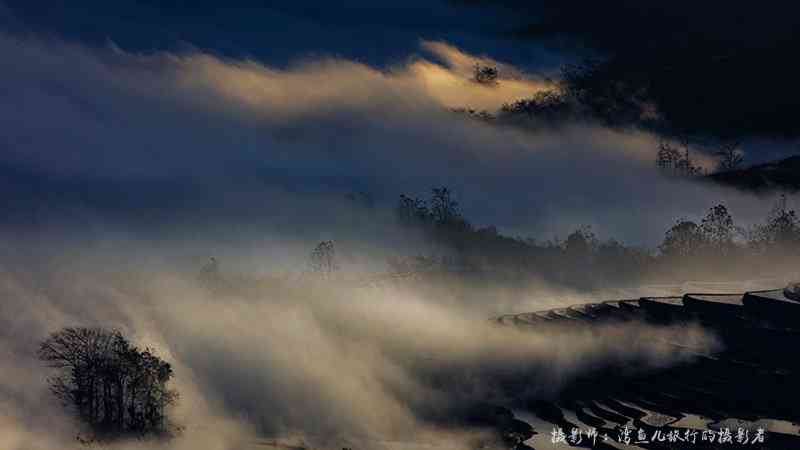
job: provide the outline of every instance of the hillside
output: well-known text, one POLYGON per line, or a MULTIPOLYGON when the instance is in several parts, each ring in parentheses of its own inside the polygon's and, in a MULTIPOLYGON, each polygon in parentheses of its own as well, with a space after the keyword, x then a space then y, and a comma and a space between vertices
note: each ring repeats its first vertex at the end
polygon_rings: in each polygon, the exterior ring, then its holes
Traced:
POLYGON ((800 154, 788 158, 733 171, 712 174, 707 177, 718 183, 735 187, 739 189, 750 191, 763 192, 774 190, 781 190, 796 191, 800 190, 800 154))
MULTIPOLYGON (((688 294, 672 297, 653 297, 585 304, 551 310, 502 316, 496 319, 497 324, 516 327, 521 330, 580 329, 584 332, 622 324, 643 323, 665 326, 683 326, 699 322, 715 334, 721 345, 714 351, 695 347, 692 342, 664 342, 668 348, 681 349, 688 356, 682 364, 655 370, 605 372, 575 380, 556 396, 547 400, 521 401, 517 408, 526 422, 537 424, 538 435, 525 443, 539 448, 552 448, 550 429, 557 427, 569 434, 572 429, 596 429, 600 436, 607 435, 610 442, 623 442, 625 428, 630 432, 636 449, 675 449, 669 442, 687 442, 679 448, 722 448, 713 444, 716 436, 731 433, 727 443, 732 449, 755 444, 758 430, 763 429, 759 448, 798 448, 798 396, 794 388, 798 367, 797 361, 787 357, 784 349, 795 347, 799 336, 800 302, 786 296, 786 291, 776 289, 735 294, 688 294)), ((617 448, 599 443, 591 448, 617 448)), ((563 444, 571 443, 568 436, 563 444)))

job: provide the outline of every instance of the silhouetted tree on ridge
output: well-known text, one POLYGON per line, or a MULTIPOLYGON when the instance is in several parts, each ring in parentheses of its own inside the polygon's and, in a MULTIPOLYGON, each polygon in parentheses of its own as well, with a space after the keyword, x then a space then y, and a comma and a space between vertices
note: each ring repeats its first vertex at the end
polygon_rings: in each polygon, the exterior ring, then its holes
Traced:
POLYGON ((744 153, 741 151, 739 142, 723 142, 714 153, 719 159, 717 165, 717 172, 725 172, 738 169, 744 160, 744 153))

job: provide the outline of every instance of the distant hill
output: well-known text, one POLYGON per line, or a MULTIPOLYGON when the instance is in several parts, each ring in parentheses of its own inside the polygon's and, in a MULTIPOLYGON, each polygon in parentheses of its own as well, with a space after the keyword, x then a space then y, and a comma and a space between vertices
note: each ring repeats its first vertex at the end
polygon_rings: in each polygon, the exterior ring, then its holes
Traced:
POLYGON ((708 175, 709 179, 718 183, 732 186, 742 190, 761 192, 777 190, 800 191, 800 154, 785 159, 757 165, 744 169, 708 175))

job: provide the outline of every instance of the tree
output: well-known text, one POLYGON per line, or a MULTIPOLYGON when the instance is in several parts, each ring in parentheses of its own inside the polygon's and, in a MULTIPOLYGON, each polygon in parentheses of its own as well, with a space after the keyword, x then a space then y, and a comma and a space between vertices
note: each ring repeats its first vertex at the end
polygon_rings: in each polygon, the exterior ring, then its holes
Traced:
POLYGON ((706 216, 701 220, 700 229, 704 246, 710 251, 717 254, 726 254, 733 248, 735 235, 737 231, 732 217, 724 205, 719 204, 709 209, 706 216))
POLYGON ((310 256, 311 271, 324 276, 329 276, 339 269, 338 263, 336 257, 335 249, 333 241, 327 240, 329 241, 322 241, 315 247, 310 256))
POLYGON ((509 104, 502 105, 501 112, 504 116, 512 116, 524 114, 531 119, 535 118, 555 124, 565 120, 576 113, 574 105, 568 101, 567 97, 560 90, 546 90, 535 93, 531 98, 521 99, 509 104))
POLYGON ((719 149, 714 153, 719 159, 717 163, 717 172, 725 172, 735 170, 741 165, 744 160, 744 153, 740 150, 738 142, 727 142, 720 145, 719 149))
POLYGON ((612 238, 599 244, 595 253, 595 263, 601 275, 601 280, 619 280, 627 282, 638 279, 644 272, 650 262, 651 256, 647 250, 642 248, 630 247, 612 238))
POLYGON ((756 226, 751 235, 750 242, 753 246, 763 250, 770 249, 784 249, 788 250, 800 245, 800 220, 795 211, 788 208, 786 196, 782 194, 773 207, 767 218, 766 223, 756 226))
POLYGON ((657 154, 656 165, 662 172, 673 172, 676 168, 681 158, 681 155, 677 148, 669 144, 663 142, 659 144, 659 150, 657 154))
POLYGON ((682 152, 673 145, 663 141, 659 145, 659 150, 657 154, 656 164, 657 168, 667 175, 676 176, 695 176, 703 174, 703 170, 700 166, 695 166, 692 162, 690 154, 688 141, 683 140, 684 151, 682 152))
POLYGON ((684 154, 682 158, 678 161, 677 168, 677 174, 684 176, 696 176, 704 174, 704 169, 699 166, 695 166, 692 161, 690 155, 689 141, 688 138, 682 139, 682 144, 684 148, 684 154))
POLYGON ((166 386, 173 374, 171 365, 158 358, 150 349, 140 350, 128 342, 119 331, 100 328, 67 328, 52 334, 39 345, 38 357, 52 368, 57 369, 58 373, 49 379, 51 391, 55 396, 100 438, 121 436, 125 434, 164 434, 172 431, 166 416, 166 408, 177 400, 177 393, 166 386))
POLYGON ((470 108, 457 107, 449 109, 454 113, 463 114, 470 118, 490 123, 494 121, 497 117, 493 114, 486 110, 477 110, 470 108))
POLYGON ((701 249, 704 243, 704 239, 699 227, 695 222, 685 219, 679 219, 666 233, 664 240, 659 247, 662 255, 670 257, 684 257, 693 255, 701 249))
POLYGON ((431 216, 435 224, 440 225, 450 225, 463 221, 463 217, 460 212, 458 202, 452 198, 450 190, 445 187, 432 189, 431 208, 431 216))
POLYGON ((480 84, 489 85, 496 85, 498 77, 498 71, 496 67, 493 67, 476 63, 474 67, 474 80, 480 84))
POLYGON ((429 223, 431 219, 430 211, 425 201, 418 198, 414 198, 401 194, 398 204, 395 211, 398 221, 404 225, 416 225, 429 223))
POLYGON ((564 243, 564 250, 567 256, 577 258, 588 258, 598 247, 599 243, 590 226, 584 226, 577 229, 567 236, 566 240, 564 243))
POLYGON ((399 222, 405 225, 424 225, 431 224, 436 226, 440 229, 457 230, 468 230, 470 226, 466 221, 460 211, 458 202, 453 198, 450 190, 446 187, 431 189, 431 200, 427 202, 418 198, 401 195, 395 212, 399 222))
POLYGON ((617 68, 607 65, 600 59, 587 59, 577 64, 568 64, 562 67, 560 87, 566 96, 579 105, 581 110, 591 118, 598 120, 607 125, 615 127, 623 127, 642 124, 643 120, 652 115, 653 103, 647 94, 647 89, 638 85, 637 80, 618 77, 616 73, 617 68))
POLYGON ((596 281, 595 274, 596 253, 599 243, 590 226, 582 226, 571 232, 559 246, 560 258, 556 259, 555 275, 559 278, 561 282, 565 282, 586 288, 590 286, 596 281))

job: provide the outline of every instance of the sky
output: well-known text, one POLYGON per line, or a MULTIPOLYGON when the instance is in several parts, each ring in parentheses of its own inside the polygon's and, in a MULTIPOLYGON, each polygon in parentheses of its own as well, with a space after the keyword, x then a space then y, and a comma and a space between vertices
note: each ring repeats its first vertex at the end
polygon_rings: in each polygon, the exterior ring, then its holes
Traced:
POLYGON ((215 1, 179 2, 127 1, 111 3, 99 1, 67 2, 22 1, 5 3, 19 28, 79 40, 91 45, 103 45, 110 41, 130 51, 149 51, 193 47, 231 57, 257 59, 265 64, 283 66, 298 58, 323 55, 340 57, 383 67, 400 61, 416 50, 419 39, 444 40, 455 45, 468 45, 473 52, 488 53, 541 69, 550 69, 559 64, 563 56, 534 42, 516 46, 509 52, 502 34, 514 27, 514 15, 509 12, 486 14, 486 8, 442 1, 411 1, 393 4, 364 1, 347 1, 334 4, 326 2, 299 2, 278 0, 269 2, 235 1, 223 5, 215 1))
MULTIPOLYGON (((0 53, 8 64, 0 77, 0 119, 6 132, 0 140, 0 170, 10 211, 5 222, 91 229, 97 222, 156 234, 188 226, 204 230, 227 226, 273 229, 310 238, 337 234, 342 209, 364 207, 340 200, 356 193, 385 213, 402 193, 426 197, 433 186, 451 186, 467 216, 480 226, 495 225, 505 233, 544 240, 562 237, 577 226, 592 225, 600 236, 653 246, 677 217, 699 217, 714 204, 727 201, 733 213, 747 223, 763 212, 765 202, 741 193, 659 177, 652 167, 660 136, 639 128, 613 128, 594 122, 569 123, 558 129, 531 130, 491 126, 449 111, 456 107, 495 112, 502 106, 552 88, 562 66, 592 55, 645 55, 645 51, 614 33, 615 27, 596 27, 581 14, 570 15, 545 1, 531 3, 470 1, 378 3, 252 2, 178 2, 165 7, 157 2, 50 2, 5 0, 0 9, 0 53), (487 87, 470 81, 475 63, 498 66, 501 75, 498 85, 487 87)), ((782 156, 797 150, 781 134, 762 127, 743 137, 750 163, 782 156)), ((602 10, 586 9, 610 22, 616 14, 623 23, 638 11, 627 2, 617 2, 602 10)), ((674 11, 643 16, 656 29, 681 7, 674 11)), ((713 168, 713 158, 698 152, 697 163, 713 168)), ((672 40, 644 40, 671 49, 672 40)), ((684 25, 690 31, 698 26, 692 19, 684 25)), ((681 112, 682 104, 664 106, 681 112)))

